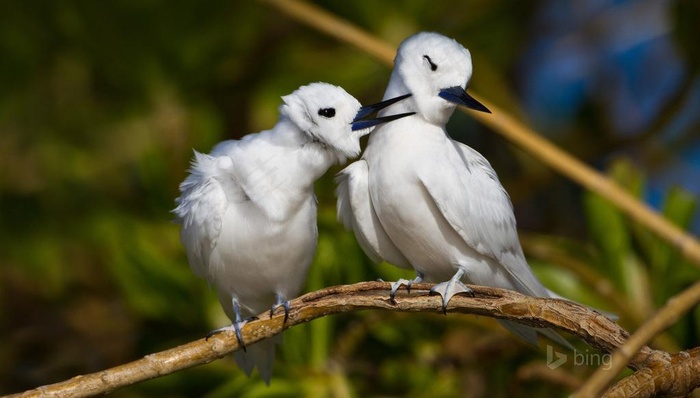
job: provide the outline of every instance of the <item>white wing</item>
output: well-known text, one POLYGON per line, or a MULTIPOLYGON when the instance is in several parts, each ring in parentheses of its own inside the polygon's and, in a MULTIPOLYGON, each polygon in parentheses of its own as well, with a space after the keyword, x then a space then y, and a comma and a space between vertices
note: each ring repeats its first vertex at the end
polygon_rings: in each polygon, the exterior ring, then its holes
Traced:
POLYGON ((207 277, 210 255, 217 242, 221 231, 222 221, 228 203, 225 191, 216 177, 220 169, 220 160, 226 158, 219 158, 195 152, 195 157, 189 175, 180 186, 181 196, 176 199, 177 207, 173 211, 177 217, 177 221, 182 225, 181 232, 181 239, 186 249, 189 263, 194 273, 201 277, 207 277))
POLYGON ((470 247, 485 256, 494 259, 503 266, 515 285, 514 289, 531 296, 548 297, 547 291, 532 273, 523 255, 516 229, 516 223, 509 197, 500 183, 496 174, 486 159, 476 151, 456 141, 452 141, 455 151, 444 157, 435 159, 431 167, 420 168, 419 178, 442 214, 452 227, 470 247))
POLYGON ((337 206, 338 218, 344 225, 346 229, 354 231, 357 240, 364 251, 375 263, 379 263, 383 260, 387 261, 400 268, 409 269, 413 267, 394 244, 384 230, 372 206, 368 184, 368 163, 362 159, 351 164, 339 173, 336 178, 338 185, 336 192, 338 199, 337 206))

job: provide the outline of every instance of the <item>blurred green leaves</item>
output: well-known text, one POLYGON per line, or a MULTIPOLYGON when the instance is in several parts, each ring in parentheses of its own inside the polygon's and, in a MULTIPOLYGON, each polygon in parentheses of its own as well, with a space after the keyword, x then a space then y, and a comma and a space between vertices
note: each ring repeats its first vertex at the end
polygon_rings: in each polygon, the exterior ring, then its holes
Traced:
MULTIPOLYGON (((0 393, 13 392, 113 366, 198 338, 227 322, 210 287, 191 273, 170 212, 194 149, 206 152, 217 142, 273 126, 281 96, 304 84, 319 80, 341 85, 365 103, 379 100, 390 71, 358 51, 314 32, 255 2, 172 3, 159 0, 100 3, 74 0, 58 2, 0 2, 0 208, 0 393)), ((286 332, 270 388, 255 374, 249 379, 227 359, 120 390, 114 396, 228 397, 315 396, 463 396, 564 395, 568 389, 536 380, 525 383, 516 377, 520 368, 544 363, 545 354, 518 342, 490 319, 473 317, 363 312, 315 320, 286 332)), ((592 194, 583 194, 583 216, 576 203, 560 199, 550 184, 539 179, 531 160, 487 134, 465 116, 451 130, 489 157, 507 187, 517 180, 524 188, 541 190, 558 203, 539 216, 558 222, 541 228, 537 234, 523 234, 523 242, 534 269, 549 288, 568 297, 619 314, 624 325, 633 329, 660 305, 699 277, 698 270, 682 260, 677 251, 592 194), (574 230, 583 219, 588 229, 574 230)), ((536 5, 526 2, 492 1, 394 4, 363 0, 349 4, 321 0, 321 5, 396 44, 415 30, 438 30, 470 46, 480 79, 474 81, 490 98, 520 114, 512 76, 536 5)), ((340 167, 331 170, 315 187, 319 201, 319 245, 305 291, 362 280, 412 278, 414 274, 387 264, 373 265, 336 219, 333 175, 340 167)), ((688 226, 698 199, 677 188, 665 194, 662 212, 680 226, 688 226)), ((700 309, 656 342, 669 348, 699 345, 700 309)), ((610 175, 640 197, 645 195, 645 172, 621 158, 611 164, 610 175)), ((590 368, 565 368, 575 378, 585 377, 590 368)))
MULTIPOLYGON (((609 275, 618 287, 637 303, 653 300, 656 306, 663 304, 669 298, 698 279, 700 270, 683 259, 675 248, 665 241, 651 234, 641 226, 631 223, 616 209, 595 195, 587 193, 585 201, 591 236, 601 250, 600 271, 609 275)), ((675 188, 666 193, 661 210, 662 214, 681 228, 687 228, 697 205, 697 199, 681 188, 675 188)), ((645 190, 644 177, 627 161, 620 159, 612 163, 610 170, 611 177, 641 198, 645 190)))

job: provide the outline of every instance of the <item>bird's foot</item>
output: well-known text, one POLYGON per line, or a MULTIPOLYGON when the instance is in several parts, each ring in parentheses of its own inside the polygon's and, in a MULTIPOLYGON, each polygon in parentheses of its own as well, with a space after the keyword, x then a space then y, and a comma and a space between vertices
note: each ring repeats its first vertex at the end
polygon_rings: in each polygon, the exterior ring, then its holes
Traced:
POLYGON ((276 294, 276 301, 272 306, 270 312, 270 316, 271 318, 274 314, 275 310, 281 306, 284 308, 284 317, 283 324, 287 322, 289 314, 290 306, 289 301, 285 299, 282 295, 276 294))
POLYGON ((205 339, 206 340, 217 334, 224 332, 234 332, 238 341, 242 348, 245 353, 246 351, 246 347, 243 340, 242 336, 241 329, 247 322, 258 319, 254 317, 246 320, 239 321, 235 322, 230 325, 214 330, 208 333, 205 339))
POLYGON ((392 304, 396 304, 395 297, 396 291, 403 285, 405 285, 407 289, 407 293, 411 294, 410 293, 411 285, 414 283, 418 283, 423 281, 424 275, 418 271, 416 278, 412 279, 413 280, 408 280, 401 278, 397 281, 392 283, 391 285, 390 300, 392 304))
POLYGON ((434 286, 430 290, 430 295, 438 294, 443 298, 442 303, 443 311, 446 315, 446 309, 449 302, 455 294, 464 294, 473 295, 473 290, 469 288, 461 282, 460 278, 464 274, 464 270, 459 270, 449 281, 443 282, 434 286))
POLYGON ((246 323, 250 321, 257 320, 257 317, 252 317, 244 320, 241 316, 240 310, 240 306, 236 298, 232 298, 233 309, 235 317, 235 321, 231 325, 220 328, 215 330, 211 332, 206 336, 205 340, 207 340, 214 335, 223 332, 228 332, 232 331, 235 333, 236 337, 244 352, 246 352, 246 347, 242 337, 241 329, 246 323))

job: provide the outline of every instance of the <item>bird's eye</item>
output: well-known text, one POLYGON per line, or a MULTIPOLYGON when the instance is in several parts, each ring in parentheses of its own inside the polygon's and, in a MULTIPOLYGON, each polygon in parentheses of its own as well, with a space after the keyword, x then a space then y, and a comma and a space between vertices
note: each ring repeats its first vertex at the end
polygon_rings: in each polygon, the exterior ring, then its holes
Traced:
POLYGON ((330 118, 334 117, 336 112, 334 108, 323 108, 318 110, 318 115, 322 116, 326 118, 330 118))
POLYGON ((428 55, 424 55, 423 57, 429 64, 431 71, 435 71, 438 69, 438 65, 432 62, 431 58, 428 55))

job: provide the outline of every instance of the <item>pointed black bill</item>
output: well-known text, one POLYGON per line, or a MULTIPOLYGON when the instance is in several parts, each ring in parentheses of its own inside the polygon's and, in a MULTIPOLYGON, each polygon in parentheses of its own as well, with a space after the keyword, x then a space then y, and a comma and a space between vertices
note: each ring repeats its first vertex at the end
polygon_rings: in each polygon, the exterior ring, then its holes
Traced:
POLYGON ((468 108, 487 113, 492 113, 486 107, 468 94, 461 86, 455 86, 443 89, 439 92, 439 96, 444 99, 455 104, 462 105, 468 108))
POLYGON ((368 128, 384 123, 399 119, 408 116, 414 115, 416 112, 407 112, 409 113, 404 113, 379 117, 374 119, 360 120, 354 121, 352 124, 352 131, 362 130, 368 128))
POLYGON ((365 118, 372 114, 411 96, 411 93, 403 95, 387 100, 377 103, 361 107, 358 112, 353 121, 353 123, 365 118))

